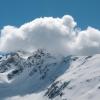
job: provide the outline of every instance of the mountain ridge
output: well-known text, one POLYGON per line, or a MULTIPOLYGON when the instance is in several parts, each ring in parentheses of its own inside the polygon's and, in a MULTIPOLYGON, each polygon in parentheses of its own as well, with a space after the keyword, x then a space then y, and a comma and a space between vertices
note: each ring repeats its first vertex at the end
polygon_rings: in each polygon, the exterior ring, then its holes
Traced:
POLYGON ((41 100, 39 99, 48 100, 74 100, 89 100, 91 97, 91 100, 99 100, 99 94, 98 96, 99 90, 99 85, 100 77, 99 70, 100 72, 99 63, 100 55, 88 56, 71 56, 73 55, 67 56, 56 56, 51 54, 44 50, 40 49, 30 54, 27 58, 21 57, 26 54, 21 55, 21 52, 13 53, 12 55, 8 54, 5 58, 5 54, 0 60, 0 96, 1 100, 34 100, 41 100), (93 95, 94 90, 95 91, 97 92, 97 96, 93 95), (7 91, 12 90, 9 92, 7 91))

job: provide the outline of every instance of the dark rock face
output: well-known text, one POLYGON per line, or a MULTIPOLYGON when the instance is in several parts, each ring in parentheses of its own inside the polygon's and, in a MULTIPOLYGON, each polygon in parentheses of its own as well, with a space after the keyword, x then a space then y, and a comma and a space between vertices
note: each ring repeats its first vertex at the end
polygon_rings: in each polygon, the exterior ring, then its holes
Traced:
POLYGON ((13 77, 14 76, 23 70, 23 68, 25 64, 25 60, 23 58, 19 57, 20 56, 16 53, 12 53, 14 54, 10 53, 12 54, 6 55, 3 57, 2 58, 0 62, 0 73, 4 73, 12 69, 14 69, 9 73, 8 74, 8 79, 12 79, 13 77))
POLYGON ((64 95, 63 90, 69 85, 70 81, 66 82, 63 82, 57 81, 55 82, 50 86, 45 94, 45 96, 47 96, 51 99, 55 98, 56 96, 60 96, 64 95))
MULTIPOLYGON (((12 69, 13 69, 12 71, 8 73, 8 78, 9 80, 16 76, 17 75, 21 74, 23 71, 24 70, 27 68, 31 68, 29 75, 31 76, 35 74, 36 72, 40 72, 38 73, 42 75, 41 76, 40 79, 44 79, 45 78, 47 73, 49 69, 47 68, 51 66, 49 63, 45 64, 46 61, 44 60, 56 59, 52 57, 54 56, 52 56, 47 52, 45 50, 39 49, 26 59, 21 58, 17 53, 10 53, 2 56, 4 57, 1 57, 0 62, 0 73, 4 73, 12 69)), ((53 66, 53 63, 52 64, 53 66)))

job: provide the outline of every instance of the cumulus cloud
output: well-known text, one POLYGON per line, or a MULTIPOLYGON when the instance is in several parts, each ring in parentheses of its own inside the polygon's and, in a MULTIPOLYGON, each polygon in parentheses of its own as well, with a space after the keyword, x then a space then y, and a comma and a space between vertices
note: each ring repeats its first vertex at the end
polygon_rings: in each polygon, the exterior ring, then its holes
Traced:
POLYGON ((38 18, 28 23, 26 23, 18 28, 19 27, 11 26, 6 26, 1 30, 0 45, 0 51, 15 51, 20 50, 31 51, 35 50, 39 48, 44 48, 48 50, 48 51, 55 52, 63 54, 67 54, 84 55, 88 55, 98 53, 100 53, 100 31, 97 29, 90 27, 89 27, 85 30, 78 30, 77 25, 72 16, 68 15, 66 15, 61 18, 46 17, 42 18, 38 18))

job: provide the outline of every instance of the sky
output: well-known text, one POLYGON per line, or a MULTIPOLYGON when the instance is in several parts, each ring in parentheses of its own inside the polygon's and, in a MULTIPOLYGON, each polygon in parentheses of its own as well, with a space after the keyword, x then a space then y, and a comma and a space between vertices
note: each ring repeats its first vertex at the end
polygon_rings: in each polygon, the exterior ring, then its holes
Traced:
POLYGON ((61 17, 65 15, 70 15, 74 17, 74 18, 77 22, 79 27, 82 27, 80 28, 84 29, 88 26, 91 26, 96 28, 100 28, 100 12, 99 14, 100 6, 100 0, 0 0, 0 28, 1 30, 4 26, 9 25, 18 26, 18 27, 25 23, 30 21, 36 18, 47 16, 57 17, 61 17))
POLYGON ((31 51, 31 52, 40 48, 46 49, 47 51, 61 54, 65 55, 91 55, 100 53, 100 19, 99 21, 100 15, 99 11, 100 5, 100 0, 8 0, 0 0, 0 47, 0 51, 19 51, 17 50, 31 51))

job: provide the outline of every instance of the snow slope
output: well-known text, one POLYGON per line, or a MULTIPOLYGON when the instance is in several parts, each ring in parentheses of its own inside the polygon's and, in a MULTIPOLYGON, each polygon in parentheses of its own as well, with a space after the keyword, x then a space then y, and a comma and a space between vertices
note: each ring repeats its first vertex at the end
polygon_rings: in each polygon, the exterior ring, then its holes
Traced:
POLYGON ((45 50, 40 49, 28 55, 25 52, 21 54, 21 51, 16 53, 11 53, 4 55, 1 54, 0 59, 0 100, 100 100, 100 55, 86 56, 67 56, 63 57, 61 56, 53 55, 45 51, 45 50))

